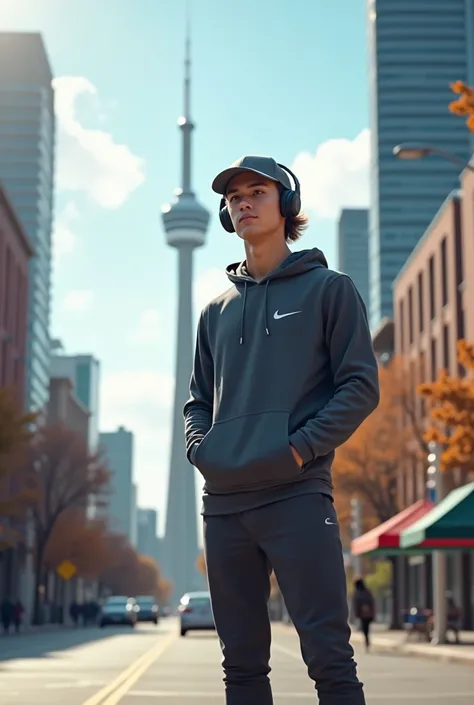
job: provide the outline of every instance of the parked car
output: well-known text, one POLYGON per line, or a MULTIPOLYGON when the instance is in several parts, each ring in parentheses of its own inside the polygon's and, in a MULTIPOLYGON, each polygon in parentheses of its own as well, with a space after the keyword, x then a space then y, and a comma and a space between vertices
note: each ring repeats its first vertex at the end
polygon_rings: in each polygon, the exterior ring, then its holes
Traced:
POLYGON ((210 594, 208 592, 201 591, 186 593, 181 599, 180 604, 178 609, 180 617, 180 634, 184 637, 189 631, 200 630, 215 630, 215 624, 211 604, 210 594))
POLYGON ((111 625, 126 625, 134 628, 137 621, 137 617, 138 607, 135 599, 124 596, 112 596, 107 598, 101 609, 100 619, 99 623, 101 628, 111 625))
POLYGON ((137 596, 136 600, 138 609, 137 616, 139 622, 151 622, 157 625, 159 620, 159 608, 155 598, 152 596, 137 596))

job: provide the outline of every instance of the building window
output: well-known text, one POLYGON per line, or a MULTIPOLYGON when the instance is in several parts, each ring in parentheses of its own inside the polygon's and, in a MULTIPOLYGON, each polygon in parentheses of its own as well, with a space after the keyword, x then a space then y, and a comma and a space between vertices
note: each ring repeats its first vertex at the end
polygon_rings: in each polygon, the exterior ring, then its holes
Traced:
POLYGON ((400 319, 399 324, 400 346, 400 351, 403 355, 405 351, 405 344, 404 323, 405 325, 404 316, 404 303, 403 298, 399 304, 399 317, 400 319))
POLYGON ((432 338, 431 343, 431 379, 432 381, 436 381, 437 375, 437 359, 436 340, 432 338))
POLYGON ((408 292, 408 307, 409 329, 409 344, 412 345, 414 340, 414 331, 413 308, 413 288, 414 287, 410 286, 408 292))
POLYGON ((436 315, 435 296, 435 265, 434 256, 431 256, 429 260, 429 288, 430 310, 430 315, 432 321, 436 315))
POLYGON ((441 258, 442 280, 442 305, 445 306, 448 302, 448 285, 447 262, 447 239, 448 238, 444 237, 441 244, 441 258))
POLYGON ((449 325, 443 325, 443 348, 444 368, 449 372, 450 367, 450 363, 449 344, 450 344, 449 337, 449 325))
POLYGON ((424 328, 424 297, 423 292, 423 273, 421 270, 418 275, 418 305, 419 327, 420 334, 424 328))

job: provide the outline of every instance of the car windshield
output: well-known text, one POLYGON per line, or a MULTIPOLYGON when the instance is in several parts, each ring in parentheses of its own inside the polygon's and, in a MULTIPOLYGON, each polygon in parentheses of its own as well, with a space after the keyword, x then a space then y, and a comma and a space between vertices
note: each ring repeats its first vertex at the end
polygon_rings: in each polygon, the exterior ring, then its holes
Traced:
POLYGON ((124 597, 113 597, 107 599, 105 604, 108 605, 123 605, 127 604, 128 600, 128 598, 124 597))
POLYGON ((146 596, 144 597, 139 597, 137 598, 137 602, 142 605, 147 605, 145 604, 153 605, 157 602, 156 601, 153 597, 146 596))
POLYGON ((205 607, 210 606, 210 598, 206 597, 191 597, 189 601, 189 604, 193 606, 198 607, 202 606, 205 607))

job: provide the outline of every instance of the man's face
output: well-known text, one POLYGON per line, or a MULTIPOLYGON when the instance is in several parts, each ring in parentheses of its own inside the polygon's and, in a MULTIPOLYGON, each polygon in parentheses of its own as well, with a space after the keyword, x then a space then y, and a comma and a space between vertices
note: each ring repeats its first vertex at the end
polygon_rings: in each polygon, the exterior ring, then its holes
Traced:
POLYGON ((255 242, 267 235, 274 234, 284 228, 284 219, 281 215, 279 203, 280 197, 278 188, 275 182, 255 174, 249 173, 244 173, 235 177, 230 181, 226 195, 227 206, 236 232, 242 239, 255 242))

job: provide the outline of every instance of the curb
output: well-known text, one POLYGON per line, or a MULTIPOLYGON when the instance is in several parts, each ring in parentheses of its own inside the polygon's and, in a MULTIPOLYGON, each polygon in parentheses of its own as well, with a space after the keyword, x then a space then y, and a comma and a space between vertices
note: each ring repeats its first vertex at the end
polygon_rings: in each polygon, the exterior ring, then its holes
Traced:
MULTIPOLYGON (((372 639, 371 648, 371 653, 388 653, 399 656, 414 656, 431 660, 441 661, 447 663, 456 663, 466 665, 474 665, 474 653, 462 653, 463 645, 452 647, 443 645, 437 646, 418 646, 414 644, 395 643, 388 641, 381 641, 376 637, 372 639), (458 653, 452 649, 459 649, 462 650, 458 653)), ((362 645, 364 642, 363 637, 357 634, 352 634, 351 641, 352 644, 362 645)))

